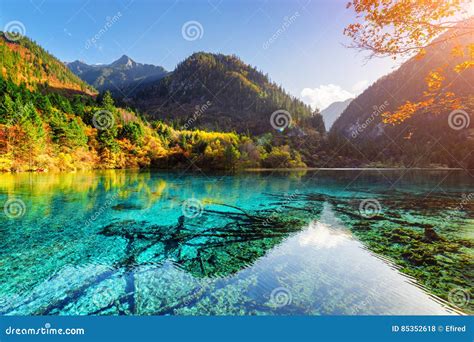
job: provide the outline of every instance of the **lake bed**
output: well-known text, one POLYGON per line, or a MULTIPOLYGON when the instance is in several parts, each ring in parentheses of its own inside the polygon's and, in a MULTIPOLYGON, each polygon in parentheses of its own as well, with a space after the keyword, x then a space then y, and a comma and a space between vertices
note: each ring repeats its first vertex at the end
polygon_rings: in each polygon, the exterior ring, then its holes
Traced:
POLYGON ((2 174, 0 181, 0 203, 9 203, 0 219, 1 248, 0 253, 0 313, 10 315, 416 315, 460 314, 474 312, 469 290, 473 288, 472 262, 474 238, 473 202, 468 198, 474 191, 474 178, 461 170, 333 170, 248 172, 234 175, 194 173, 129 171, 118 170, 52 174, 2 174))

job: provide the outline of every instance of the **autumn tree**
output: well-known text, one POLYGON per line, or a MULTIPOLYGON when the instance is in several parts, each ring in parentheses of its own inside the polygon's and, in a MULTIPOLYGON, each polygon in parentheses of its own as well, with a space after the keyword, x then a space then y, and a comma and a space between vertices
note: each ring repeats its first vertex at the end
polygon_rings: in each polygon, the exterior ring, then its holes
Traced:
MULTIPOLYGON (((369 58, 378 57, 391 57, 395 59, 415 56, 422 59, 428 49, 447 46, 451 46, 451 58, 457 58, 453 69, 456 73, 461 74, 474 67, 474 19, 468 11, 472 11, 472 0, 353 0, 347 4, 347 8, 354 9, 358 20, 345 28, 344 34, 352 39, 350 47, 369 52, 369 58)), ((440 108, 458 109, 462 107, 459 97, 453 92, 449 90, 449 85, 445 82, 448 65, 443 65, 431 71, 426 75, 427 86, 420 102, 412 102, 408 101, 402 105, 393 113, 389 112, 383 113, 386 123, 399 123, 410 117, 419 110, 428 109, 435 112, 440 108)))
POLYGON ((230 170, 234 171, 238 160, 239 160, 240 156, 240 152, 231 144, 229 144, 224 151, 224 155, 226 166, 230 170))

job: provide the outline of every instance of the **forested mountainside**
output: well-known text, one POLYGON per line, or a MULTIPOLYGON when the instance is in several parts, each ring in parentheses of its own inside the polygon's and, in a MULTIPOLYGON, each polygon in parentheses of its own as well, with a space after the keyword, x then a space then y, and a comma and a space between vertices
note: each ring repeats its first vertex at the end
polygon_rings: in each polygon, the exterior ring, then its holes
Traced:
POLYGON ((130 98, 128 103, 137 107, 152 117, 183 125, 189 124, 189 113, 194 113, 196 108, 205 105, 206 109, 199 112, 192 122, 193 127, 224 131, 235 131, 239 133, 248 133, 256 135, 274 131, 271 120, 272 113, 279 110, 286 110, 291 116, 291 123, 288 127, 288 133, 294 128, 322 133, 325 131, 322 118, 319 113, 312 113, 311 108, 299 100, 289 95, 279 86, 271 82, 267 76, 245 63, 235 56, 199 52, 192 55, 179 64, 174 71, 159 81, 146 85, 130 98))
POLYGON ((244 167, 298 167, 305 166, 299 153, 283 141, 273 141, 271 136, 255 138, 238 134, 174 128, 160 121, 148 122, 133 110, 117 107, 109 91, 98 96, 96 90, 79 79, 63 64, 32 41, 24 37, 14 42, 10 42, 1 37, 0 81, 0 171, 22 171, 71 170, 101 168, 187 168, 234 169, 244 167))
POLYGON ((137 63, 128 56, 124 55, 117 60, 107 65, 89 65, 78 60, 66 64, 71 71, 83 80, 97 89, 102 92, 108 90, 116 97, 121 97, 125 96, 126 92, 133 92, 134 89, 149 82, 158 80, 164 77, 168 73, 163 67, 147 64, 137 63))
MULTIPOLYGON (((474 34, 470 33, 450 42, 437 44, 427 49, 425 55, 411 58, 397 70, 377 81, 353 101, 334 124, 330 132, 331 149, 339 151, 341 163, 351 165, 386 165, 417 166, 440 165, 454 167, 474 167, 474 89, 474 69, 455 70, 456 65, 463 60, 460 56, 470 56, 474 61, 474 34), (383 123, 383 113, 394 111, 408 101, 415 102, 423 101, 429 78, 439 77, 430 82, 442 81, 446 85, 442 90, 442 94, 453 93, 459 98, 460 107, 456 112, 452 107, 440 105, 436 108, 420 109, 410 118, 398 124, 383 123), (463 50, 455 53, 457 45, 463 46, 463 50), (441 67, 444 71, 441 76, 435 74, 441 67)), ((443 41, 446 36, 454 33, 448 32, 438 40, 443 41)))
POLYGON ((30 90, 43 90, 59 92, 66 94, 86 94, 93 95, 97 93, 95 89, 70 72, 64 64, 50 54, 37 44, 28 38, 24 37, 17 41, 10 41, 6 39, 3 32, 0 32, 0 66, 1 76, 6 79, 17 85, 22 84, 30 90))
MULTIPOLYGON (((73 74, 63 63, 26 37, 13 42, 0 37, 0 170, 7 171, 153 167, 162 168, 204 168, 233 170, 239 168, 389 166, 427 166, 474 167, 474 136, 472 116, 474 112, 474 69, 453 70, 459 59, 451 45, 427 49, 424 58, 412 58, 395 71, 377 81, 348 105, 326 136, 322 115, 288 94, 265 75, 234 56, 198 52, 180 63, 173 72, 159 76, 159 70, 126 76, 125 70, 136 68, 138 64, 125 56, 110 65, 123 71, 102 74, 102 86, 120 78, 128 96, 99 92, 73 74), (396 109, 407 101, 421 101, 427 85, 427 74, 441 66, 446 69, 443 92, 455 92, 462 104, 452 121, 453 111, 438 106, 436 113, 421 109, 404 122, 394 125, 383 122, 383 114, 396 109), (461 118, 463 127, 454 127, 461 118)), ((84 78, 89 66, 78 63, 68 66, 84 78)), ((474 40, 471 34, 462 38, 467 53, 474 40)))

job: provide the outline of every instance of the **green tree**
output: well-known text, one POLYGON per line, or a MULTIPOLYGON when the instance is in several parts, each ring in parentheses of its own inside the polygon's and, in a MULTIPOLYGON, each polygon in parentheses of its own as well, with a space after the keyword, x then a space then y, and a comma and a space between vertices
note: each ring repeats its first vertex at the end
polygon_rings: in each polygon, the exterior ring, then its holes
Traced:
POLYGON ((102 105, 104 108, 105 109, 111 112, 115 111, 114 102, 112 95, 110 91, 106 91, 103 96, 102 101, 102 105))
POLYGON ((124 124, 119 133, 118 136, 121 139, 125 138, 129 140, 130 142, 134 144, 141 145, 141 142, 144 135, 144 131, 142 125, 141 125, 137 122, 129 122, 124 124))
POLYGON ((15 105, 14 101, 13 101, 9 95, 10 94, 4 94, 3 100, 0 107, 0 123, 5 124, 11 124, 11 121, 14 115, 15 105))
POLYGON ((229 144, 226 148, 224 152, 224 157, 227 169, 235 170, 238 161, 240 157, 240 152, 231 144, 229 144))

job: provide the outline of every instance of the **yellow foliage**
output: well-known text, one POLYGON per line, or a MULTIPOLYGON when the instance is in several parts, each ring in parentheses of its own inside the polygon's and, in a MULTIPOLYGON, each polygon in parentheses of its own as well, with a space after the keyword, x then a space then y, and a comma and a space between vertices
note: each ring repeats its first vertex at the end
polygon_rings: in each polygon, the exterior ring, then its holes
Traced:
POLYGON ((11 170, 12 168, 13 163, 12 159, 9 158, 8 159, 6 155, 2 155, 1 157, 0 155, 0 172, 7 172, 11 170))
POLYGON ((402 122, 409 118, 415 113, 421 109, 428 107, 434 103, 434 98, 421 102, 415 103, 408 101, 397 109, 397 111, 393 113, 389 112, 382 113, 383 121, 384 123, 397 124, 402 122))
POLYGON ((451 55, 454 57, 462 57, 464 56, 463 47, 459 45, 456 45, 451 51, 451 55))
POLYGON ((74 167, 73 157, 68 153, 62 153, 62 152, 58 154, 57 159, 57 165, 60 171, 72 171, 76 170, 75 165, 74 167))
POLYGON ((441 88, 442 84, 442 83, 445 79, 445 78, 442 74, 442 70, 443 69, 439 68, 430 72, 426 79, 427 84, 430 91, 435 91, 441 88))
POLYGON ((455 66, 454 71, 457 71, 455 72, 460 73, 470 68, 474 67, 474 61, 466 61, 464 62, 459 64, 455 66))

